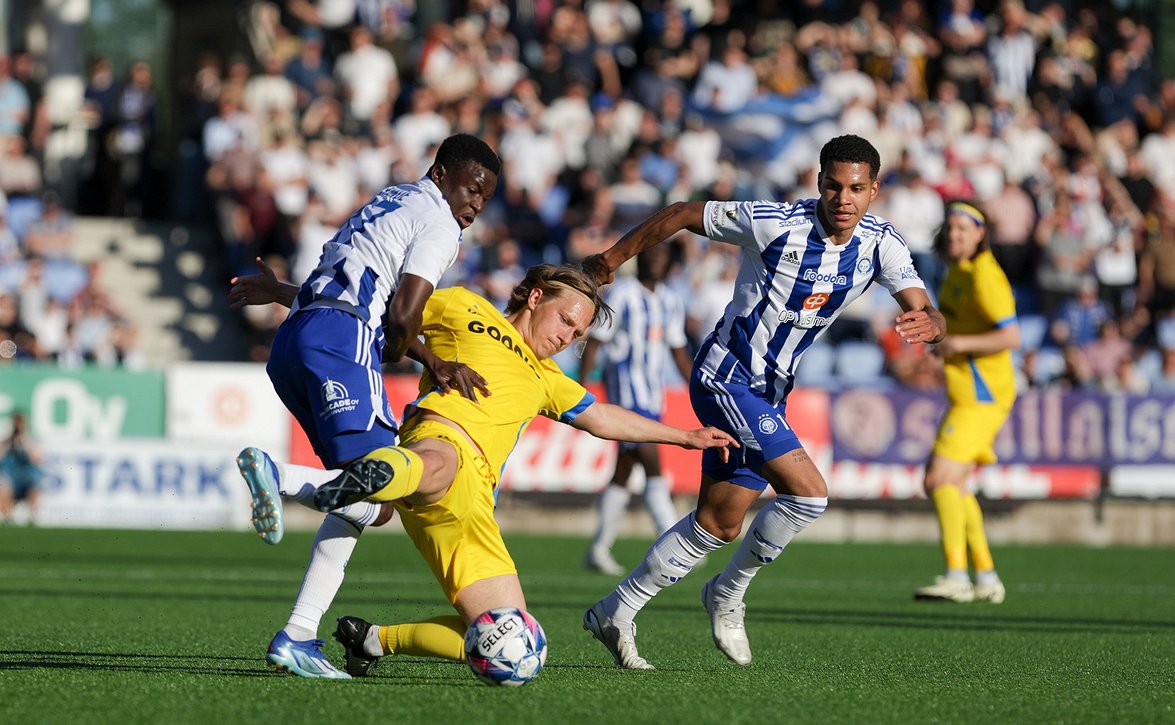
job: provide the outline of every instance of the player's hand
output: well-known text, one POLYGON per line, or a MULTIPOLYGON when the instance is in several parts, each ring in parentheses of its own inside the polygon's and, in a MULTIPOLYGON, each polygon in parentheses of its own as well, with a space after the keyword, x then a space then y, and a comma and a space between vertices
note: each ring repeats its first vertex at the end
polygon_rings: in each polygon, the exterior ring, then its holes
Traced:
POLYGON ((698 449, 721 448, 720 455, 724 463, 729 461, 729 446, 740 447, 739 442, 723 430, 710 426, 704 428, 687 431, 687 439, 683 446, 688 449, 698 449))
POLYGON ((451 361, 439 360, 430 372, 436 385, 443 394, 449 393, 454 386, 461 395, 473 401, 477 402, 477 391, 487 397, 492 395, 484 378, 474 370, 463 363, 451 361))
POLYGON ((903 341, 910 344, 931 342, 942 337, 945 333, 926 310, 912 310, 900 314, 896 319, 895 328, 903 341))
POLYGON ((278 302, 281 288, 275 273, 259 256, 254 260, 261 273, 254 275, 233 277, 230 281, 232 285, 228 295, 231 309, 239 309, 251 305, 263 305, 278 302))
POLYGON ((584 259, 582 265, 584 270, 589 276, 593 278, 598 285, 608 284, 614 281, 614 272, 605 261, 602 254, 593 254, 584 259))

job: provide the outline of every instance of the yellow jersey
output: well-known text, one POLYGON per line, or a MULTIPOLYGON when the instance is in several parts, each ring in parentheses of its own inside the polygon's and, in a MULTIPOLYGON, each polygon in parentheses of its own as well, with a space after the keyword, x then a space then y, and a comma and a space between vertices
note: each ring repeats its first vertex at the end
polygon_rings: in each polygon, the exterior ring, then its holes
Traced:
POLYGON ((416 408, 430 411, 458 423, 482 451, 495 474, 495 488, 511 451, 530 422, 540 414, 567 424, 597 400, 584 387, 564 374, 553 360, 540 360, 524 341, 521 334, 491 302, 463 288, 453 287, 434 291, 424 309, 422 330, 426 346, 440 358, 464 363, 484 377, 491 394, 472 401, 455 391, 441 395, 427 371, 421 378, 420 397, 409 406, 407 416, 416 408))
MULTIPOLYGON (((1015 302, 1009 282, 990 251, 985 250, 976 255, 973 259, 949 265, 940 289, 939 307, 945 318, 948 335, 968 335, 984 333, 1016 322, 1015 302)), ((993 403, 1010 409, 1016 394, 1011 350, 1006 350, 988 355, 955 354, 945 358, 945 375, 948 399, 952 404, 993 403)))

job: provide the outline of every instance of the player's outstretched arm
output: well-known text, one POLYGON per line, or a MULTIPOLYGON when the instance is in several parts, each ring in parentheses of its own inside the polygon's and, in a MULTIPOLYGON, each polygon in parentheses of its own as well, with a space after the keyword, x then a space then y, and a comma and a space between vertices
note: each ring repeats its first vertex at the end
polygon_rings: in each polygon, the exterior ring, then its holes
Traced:
POLYGON ((297 285, 282 282, 277 279, 275 273, 259 256, 254 261, 260 272, 259 274, 233 277, 230 281, 232 286, 229 292, 230 309, 239 309, 251 305, 261 305, 275 303, 288 307, 292 306, 299 289, 297 285))
POLYGON ((692 449, 723 448, 722 455, 726 458, 729 446, 739 447, 738 442, 722 430, 711 427, 689 430, 676 428, 645 417, 616 405, 597 402, 578 415, 571 424, 575 428, 586 431, 597 437, 618 441, 664 443, 692 449))
POLYGON ((584 270, 600 284, 611 283, 616 269, 630 258, 686 229, 700 235, 704 234, 704 214, 705 202, 675 202, 650 216, 624 235, 610 248, 602 253, 588 256, 583 262, 584 270))

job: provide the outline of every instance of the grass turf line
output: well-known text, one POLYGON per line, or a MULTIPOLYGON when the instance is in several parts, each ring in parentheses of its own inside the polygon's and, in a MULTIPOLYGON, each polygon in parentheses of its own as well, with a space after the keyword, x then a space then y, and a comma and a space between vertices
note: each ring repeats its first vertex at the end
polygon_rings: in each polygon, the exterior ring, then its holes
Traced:
MULTIPOLYGON (((544 625, 551 647, 546 669, 524 689, 483 687, 462 665, 419 658, 388 658, 370 678, 348 682, 309 681, 274 673, 262 662, 267 641, 284 622, 300 580, 312 537, 292 532, 279 547, 266 547, 244 532, 147 532, 0 528, 0 700, 6 722, 370 722, 391 719, 401 722, 472 721, 492 723, 837 722, 1175 722, 1175 557, 1169 549, 1051 547, 1000 547, 994 552, 1010 594, 1003 606, 915 603, 910 594, 939 570, 939 555, 933 545, 795 544, 757 579, 748 598, 747 626, 756 660, 746 669, 728 662, 714 649, 697 590, 728 559, 729 552, 713 554, 704 569, 657 597, 638 619, 640 652, 659 668, 653 672, 622 672, 579 624, 584 609, 614 586, 614 578, 579 570, 586 541, 571 538, 508 536, 532 611, 544 625)), ((367 536, 350 563, 347 582, 321 629, 329 658, 341 665, 341 649, 329 637, 336 616, 355 614, 383 623, 450 613, 430 575, 405 536, 367 536)), ((624 540, 615 548, 618 560, 635 565, 649 541, 624 540)))

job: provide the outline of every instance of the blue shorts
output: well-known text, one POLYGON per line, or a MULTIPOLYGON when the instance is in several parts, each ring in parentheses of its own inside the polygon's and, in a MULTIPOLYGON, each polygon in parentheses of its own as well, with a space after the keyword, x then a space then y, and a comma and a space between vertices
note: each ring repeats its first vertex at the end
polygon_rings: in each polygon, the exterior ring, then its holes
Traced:
POLYGON ((729 461, 724 463, 721 459, 719 449, 707 449, 702 453, 702 473, 718 481, 726 481, 749 489, 762 491, 769 485, 762 473, 764 463, 801 447, 801 443, 786 419, 786 403, 774 404, 741 381, 718 381, 695 368, 691 375, 689 387, 691 402, 696 416, 703 425, 716 427, 727 432, 739 441, 741 448, 729 449, 729 461))
POLYGON ((357 317, 344 311, 329 309, 316 309, 297 312, 280 326, 272 346, 266 370, 279 397, 298 421, 320 459, 327 468, 334 468, 379 448, 396 444, 398 428, 387 401, 380 364, 382 352, 377 346, 374 333, 357 317))

